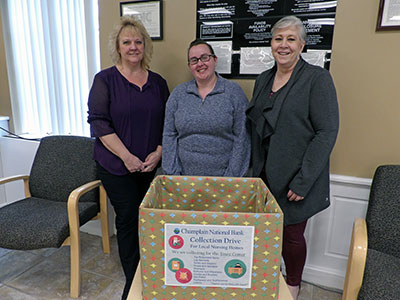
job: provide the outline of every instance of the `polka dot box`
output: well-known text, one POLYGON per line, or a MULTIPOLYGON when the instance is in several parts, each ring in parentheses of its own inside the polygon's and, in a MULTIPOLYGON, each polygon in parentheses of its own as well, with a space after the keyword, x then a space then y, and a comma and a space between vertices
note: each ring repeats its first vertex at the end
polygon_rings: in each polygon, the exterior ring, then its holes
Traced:
POLYGON ((143 299, 148 300, 225 300, 278 299, 278 295, 281 254, 281 247, 283 223, 283 214, 275 199, 261 179, 255 178, 208 177, 188 176, 169 176, 161 175, 154 179, 139 209, 139 226, 142 282, 143 286, 143 299), (251 266, 240 265, 242 261, 237 259, 231 260, 233 264, 224 268, 219 279, 225 276, 229 276, 231 280, 241 281, 240 277, 247 273, 251 288, 240 288, 228 286, 191 286, 197 271, 188 269, 183 266, 187 257, 178 257, 166 262, 166 247, 180 247, 180 242, 185 242, 179 233, 179 227, 192 225, 193 224, 202 225, 202 232, 206 232, 212 225, 227 228, 249 226, 254 228, 252 253, 245 253, 251 256, 251 266), (165 243, 167 224, 176 224, 176 236, 165 243), (166 271, 175 272, 179 285, 167 285, 165 278, 166 271))

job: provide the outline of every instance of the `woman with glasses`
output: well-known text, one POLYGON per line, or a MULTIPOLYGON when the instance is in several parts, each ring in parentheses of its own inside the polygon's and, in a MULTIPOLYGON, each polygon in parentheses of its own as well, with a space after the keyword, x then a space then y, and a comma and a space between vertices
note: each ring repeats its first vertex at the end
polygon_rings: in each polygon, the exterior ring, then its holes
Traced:
POLYGON ((162 166, 165 173, 171 175, 223 176, 240 177, 247 173, 250 155, 250 143, 245 124, 245 111, 248 105, 248 99, 238 84, 223 78, 215 71, 217 58, 211 46, 203 40, 196 40, 190 43, 188 51, 188 65, 194 79, 188 82, 181 84, 174 89, 167 102, 163 135, 163 153, 162 166))

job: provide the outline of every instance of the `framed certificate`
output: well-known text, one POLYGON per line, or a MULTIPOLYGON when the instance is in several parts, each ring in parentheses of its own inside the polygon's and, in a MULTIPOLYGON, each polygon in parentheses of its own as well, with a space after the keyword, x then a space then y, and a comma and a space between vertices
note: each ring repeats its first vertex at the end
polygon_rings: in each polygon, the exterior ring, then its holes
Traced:
POLYGON ((380 1, 377 24, 376 31, 389 30, 400 30, 400 0, 380 0, 380 1))
POLYGON ((154 40, 163 40, 162 15, 162 0, 138 0, 140 1, 120 2, 120 12, 121 16, 126 15, 133 15, 139 19, 140 19, 153 41, 154 40))

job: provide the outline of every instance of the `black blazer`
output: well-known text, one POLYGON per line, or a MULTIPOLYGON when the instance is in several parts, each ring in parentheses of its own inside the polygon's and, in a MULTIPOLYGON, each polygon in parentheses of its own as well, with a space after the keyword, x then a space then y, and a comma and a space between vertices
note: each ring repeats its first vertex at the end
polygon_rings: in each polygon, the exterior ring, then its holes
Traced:
POLYGON ((300 58, 288 82, 282 89, 272 105, 266 87, 269 81, 273 80, 277 66, 264 72, 257 77, 254 88, 253 97, 246 112, 248 118, 247 123, 252 140, 252 176, 259 176, 264 166, 269 187, 284 212, 285 225, 300 223, 329 206, 329 158, 337 137, 339 122, 337 98, 333 81, 328 71, 320 67, 311 65, 300 58), (305 198, 300 201, 288 201, 287 196, 289 189, 305 198), (259 101, 262 101, 263 113, 255 112, 255 106, 260 107, 259 101), (265 145, 267 145, 268 150, 265 156, 265 145))

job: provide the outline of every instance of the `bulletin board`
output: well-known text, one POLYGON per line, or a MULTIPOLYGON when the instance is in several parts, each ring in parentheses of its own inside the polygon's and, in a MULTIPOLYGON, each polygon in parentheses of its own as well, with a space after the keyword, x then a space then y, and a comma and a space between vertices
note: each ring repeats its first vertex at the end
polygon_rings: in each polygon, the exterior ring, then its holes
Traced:
POLYGON ((212 45, 218 58, 217 71, 226 78, 254 78, 263 71, 272 67, 274 63, 270 48, 270 44, 272 36, 271 31, 272 26, 281 18, 288 15, 295 15, 302 20, 307 32, 306 46, 302 54, 303 58, 313 64, 319 65, 328 69, 330 58, 334 28, 337 1, 316 0, 197 0, 196 36, 206 41, 212 45))

